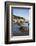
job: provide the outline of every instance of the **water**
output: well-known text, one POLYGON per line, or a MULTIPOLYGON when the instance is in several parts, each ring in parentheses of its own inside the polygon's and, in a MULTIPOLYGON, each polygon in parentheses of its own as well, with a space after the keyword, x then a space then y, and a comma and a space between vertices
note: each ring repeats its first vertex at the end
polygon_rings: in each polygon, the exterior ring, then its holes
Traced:
MULTIPOLYGON (((13 31, 19 31, 20 26, 18 26, 18 25, 13 23, 13 31)), ((28 27, 28 24, 27 23, 24 23, 20 25, 23 26, 28 27)))
MULTIPOLYGON (((22 32, 19 30, 20 26, 18 25, 13 23, 13 35, 18 35, 16 36, 20 35, 18 36, 23 35, 28 35, 28 32, 22 32)), ((20 25, 28 27, 28 24, 26 23, 24 23, 20 25)))
POLYGON ((18 25, 13 23, 13 32, 15 32, 19 31, 20 26, 18 26, 18 25))

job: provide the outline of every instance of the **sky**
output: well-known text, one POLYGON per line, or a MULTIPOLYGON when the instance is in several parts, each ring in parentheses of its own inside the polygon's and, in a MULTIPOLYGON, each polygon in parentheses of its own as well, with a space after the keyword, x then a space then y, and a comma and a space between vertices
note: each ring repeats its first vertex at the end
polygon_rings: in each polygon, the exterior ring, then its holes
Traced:
POLYGON ((29 9, 23 9, 13 8, 13 15, 19 16, 24 18, 29 19, 29 9))

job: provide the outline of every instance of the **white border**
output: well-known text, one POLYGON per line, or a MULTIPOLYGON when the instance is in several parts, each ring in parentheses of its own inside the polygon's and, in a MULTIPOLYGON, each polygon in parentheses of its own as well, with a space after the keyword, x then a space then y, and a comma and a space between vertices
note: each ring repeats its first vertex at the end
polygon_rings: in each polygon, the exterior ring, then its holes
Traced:
POLYGON ((15 5, 10 5, 9 8, 9 15, 10 13, 9 22, 10 20, 9 29, 9 39, 10 37, 9 41, 13 41, 22 40, 31 40, 32 39, 33 41, 33 27, 32 29, 33 25, 33 22, 32 24, 33 20, 33 7, 31 6, 24 6, 26 5, 22 6, 18 5, 19 6, 15 5), (11 7, 25 7, 30 8, 29 13, 29 18, 30 22, 29 20, 31 27, 31 31, 29 28, 29 33, 30 31, 29 36, 17 36, 11 37, 11 7))

